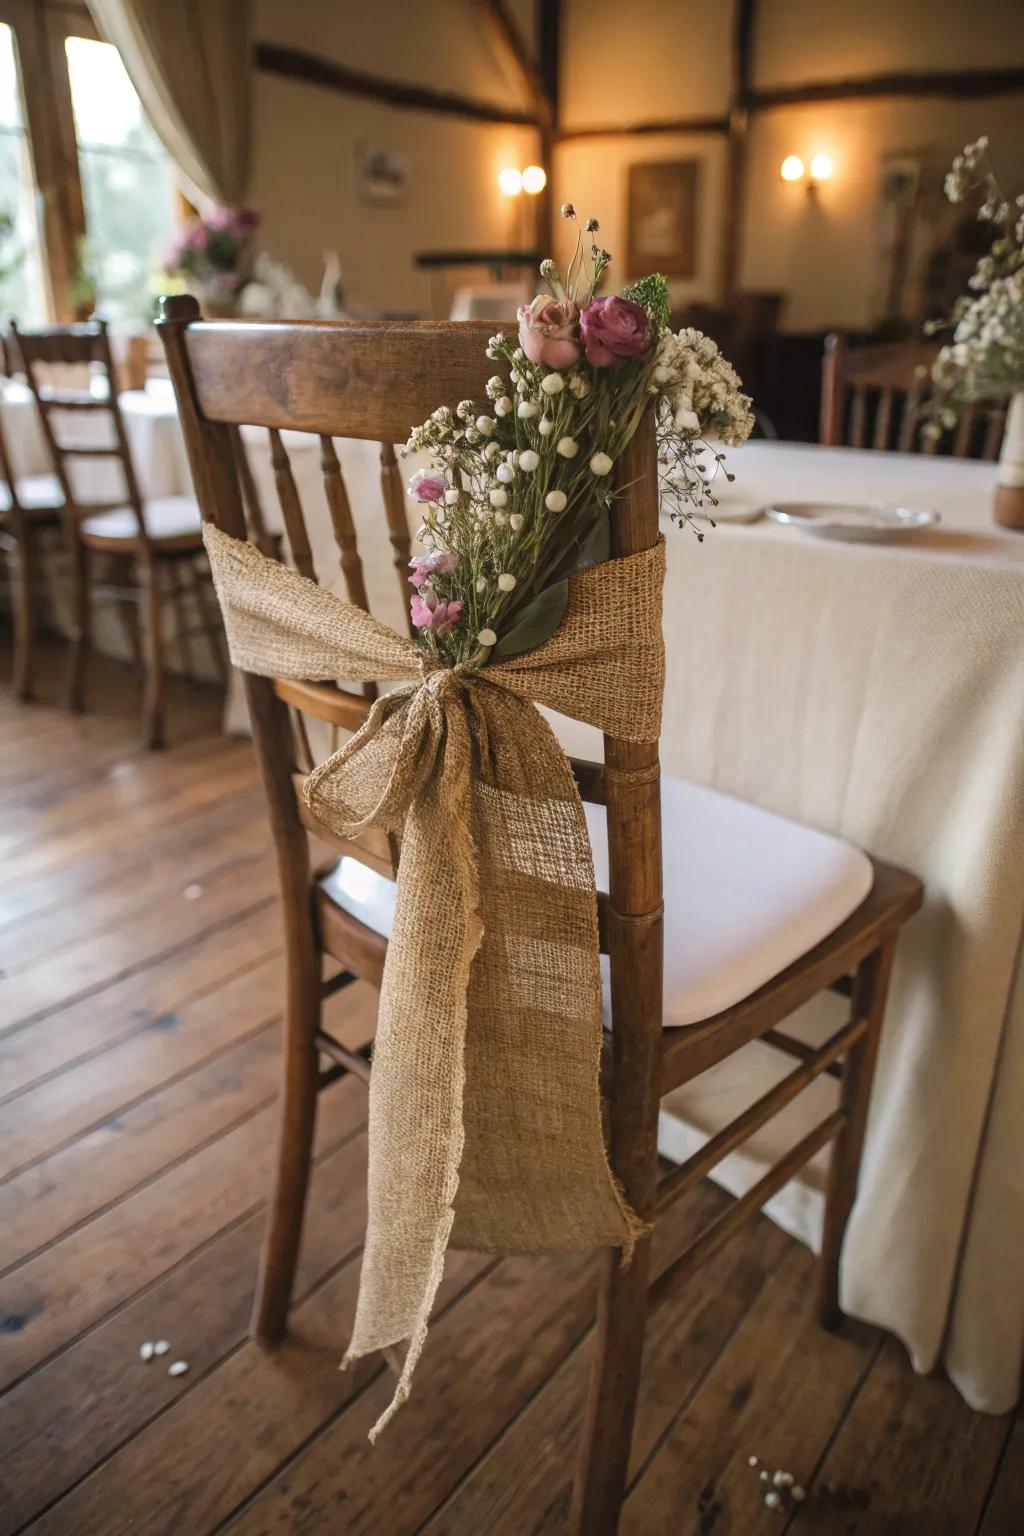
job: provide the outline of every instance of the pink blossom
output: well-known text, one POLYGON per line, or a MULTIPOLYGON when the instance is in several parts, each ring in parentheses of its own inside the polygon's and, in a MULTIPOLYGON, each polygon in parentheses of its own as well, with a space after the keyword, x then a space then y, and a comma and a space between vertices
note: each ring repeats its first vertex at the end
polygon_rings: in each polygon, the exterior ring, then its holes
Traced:
POLYGON ((607 367, 644 356, 651 346, 652 336, 650 317, 642 305, 617 296, 592 299, 579 318, 587 359, 594 367, 607 367))
POLYGON ((451 574, 459 567, 459 556, 452 552, 436 552, 425 556, 414 557, 410 562, 412 573, 408 579, 417 590, 421 590, 424 584, 434 573, 443 574, 451 574))
POLYGON ((577 305, 569 299, 561 301, 539 294, 528 306, 521 307, 518 312, 520 344, 530 361, 552 369, 571 368, 579 360, 582 351, 579 339, 579 311, 577 305))
POLYGON ((435 472, 425 474, 418 478, 411 487, 411 493, 415 500, 425 503, 435 503, 443 499, 445 488, 445 480, 442 473, 435 472))
POLYGON ((425 629, 440 637, 447 635, 460 617, 464 605, 462 600, 440 601, 429 592, 425 598, 416 593, 411 599, 410 611, 413 624, 418 628, 425 629))

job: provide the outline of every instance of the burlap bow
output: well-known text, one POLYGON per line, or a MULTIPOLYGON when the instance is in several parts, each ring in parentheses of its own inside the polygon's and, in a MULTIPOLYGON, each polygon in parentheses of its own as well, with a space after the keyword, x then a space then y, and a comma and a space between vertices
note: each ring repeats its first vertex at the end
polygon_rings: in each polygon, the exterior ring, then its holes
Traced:
POLYGON ((407 1396, 449 1244, 497 1255, 616 1245, 630 1252, 641 1227, 612 1178, 603 1141, 600 1102, 601 988, 594 874, 585 818, 570 765, 536 702, 631 741, 658 737, 665 666, 660 620, 665 546, 591 568, 571 578, 568 608, 557 632, 533 652, 477 670, 437 668, 416 644, 253 548, 206 525, 205 539, 235 665, 254 674, 307 680, 420 680, 380 697, 362 729, 306 779, 305 796, 316 817, 339 836, 354 837, 369 826, 402 833, 396 911, 385 967, 370 1086, 368 1222, 354 1332, 345 1360, 408 1341, 401 1379, 375 1435, 407 1396))

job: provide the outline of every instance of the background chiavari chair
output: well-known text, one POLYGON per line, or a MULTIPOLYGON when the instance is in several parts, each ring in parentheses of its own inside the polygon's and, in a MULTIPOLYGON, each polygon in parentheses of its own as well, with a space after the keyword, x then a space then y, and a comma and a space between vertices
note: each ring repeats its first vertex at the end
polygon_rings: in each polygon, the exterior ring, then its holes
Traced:
MULTIPOLYGON (((629 743, 605 737, 604 763, 573 763, 590 824, 599 883, 602 947, 610 957, 610 1123, 612 1164, 635 1210, 647 1221, 703 1178, 723 1157, 845 1056, 838 1108, 653 1280, 648 1238, 624 1271, 617 1250, 606 1253, 600 1283, 597 1338, 572 1515, 573 1532, 604 1536, 615 1531, 626 1476, 646 1316, 677 1289, 824 1145, 834 1141, 818 1282, 818 1314, 828 1326, 838 1322, 838 1255, 856 1187, 873 1069, 896 935, 922 899, 919 881, 833 839, 726 797, 660 776, 657 742, 629 743), (800 1059, 796 1070, 659 1182, 657 1123, 660 1097, 758 1038, 800 1059), (831 986, 852 1000, 849 1022, 818 1049, 805 1045, 776 1027, 797 1007, 831 986), (661 850, 663 795, 672 854, 664 909, 661 850), (685 941, 698 928, 704 972, 685 941)), ((349 599, 365 606, 365 590, 352 520, 332 437, 355 437, 381 442, 385 501, 404 598, 409 547, 392 445, 439 405, 478 395, 488 324, 202 324, 193 299, 164 299, 161 330, 178 398, 202 514, 233 538, 247 538, 246 497, 238 478, 234 436, 242 423, 266 427, 274 437, 277 484, 292 563, 312 575, 309 535, 279 433, 291 428, 320 435, 326 494, 349 599)), ((396 847, 379 833, 336 845, 341 861, 324 876, 312 868, 307 832, 320 832, 298 793, 311 756, 306 731, 296 731, 289 711, 353 731, 366 719, 372 700, 338 686, 244 676, 277 853, 289 973, 284 1045, 285 1085, 279 1156, 252 1327, 255 1337, 273 1343, 284 1332, 303 1219, 317 1095, 345 1072, 368 1080, 371 1042, 350 1050, 322 1031, 321 1001, 359 977, 380 985, 393 907, 396 847), (342 967, 329 981, 322 972, 327 956, 342 967)), ((612 547, 621 555, 651 547, 659 537, 655 445, 649 418, 617 468, 626 492, 615 504, 612 547)))
POLYGON ((64 499, 72 573, 72 612, 68 686, 68 707, 77 711, 84 706, 84 671, 90 640, 94 555, 128 572, 130 584, 105 588, 103 593, 133 604, 129 640, 144 669, 144 737, 148 747, 162 746, 164 737, 166 651, 164 625, 166 604, 172 605, 181 664, 192 671, 191 639, 203 635, 221 683, 226 682, 220 625, 205 568, 199 510, 193 496, 142 497, 118 399, 117 383, 106 324, 98 320, 28 332, 12 326, 13 339, 40 412, 44 434, 64 499), (76 497, 75 460, 114 460, 120 467, 124 491, 100 500, 76 497), (68 423, 84 416, 107 418, 111 429, 106 441, 70 435, 68 423), (79 371, 86 386, 81 388, 48 381, 54 370, 79 371), (134 605, 142 605, 142 631, 134 614, 134 605))
POLYGON ((31 699, 34 676, 34 644, 38 623, 38 601, 42 584, 40 546, 42 536, 61 528, 65 504, 59 480, 51 474, 17 477, 8 448, 2 421, 0 419, 0 548, 6 548, 11 577, 14 642, 13 684, 16 696, 23 700, 31 699))
POLYGON ((933 454, 941 450, 954 457, 995 460, 999 454, 1006 418, 1005 406, 995 403, 969 407, 963 412, 951 436, 935 438, 921 435, 925 408, 934 391, 929 374, 938 350, 934 345, 907 342, 851 347, 846 336, 835 332, 826 337, 823 363, 820 435, 821 444, 933 454))

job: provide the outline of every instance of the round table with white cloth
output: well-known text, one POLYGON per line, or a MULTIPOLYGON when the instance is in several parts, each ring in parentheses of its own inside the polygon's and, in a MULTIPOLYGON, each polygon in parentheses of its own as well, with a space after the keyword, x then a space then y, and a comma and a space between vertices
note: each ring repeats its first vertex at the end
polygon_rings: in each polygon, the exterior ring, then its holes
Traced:
MULTIPOLYGON (((171 381, 153 378, 144 389, 121 393, 120 405, 136 475, 144 499, 192 494, 192 483, 171 381)), ((27 386, 16 380, 0 380, 0 416, 16 476, 53 472, 35 401, 27 386)), ((125 495, 125 487, 119 463, 113 459, 83 458, 72 463, 73 489, 82 504, 109 502, 125 495)), ((104 412, 68 414, 67 437, 95 446, 109 446, 113 441, 109 414, 104 412)))
MULTIPOLYGON (((719 523, 702 541, 665 523, 669 552, 664 621, 668 667, 662 758, 665 773, 715 788, 833 834, 915 872, 926 885, 926 906, 901 939, 894 972, 859 1192, 843 1259, 842 1292, 845 1309, 904 1338, 919 1370, 943 1364, 971 1406, 995 1413, 1011 1408, 1019 1396, 1024 1340, 1024 989, 1020 979, 1024 919, 1024 536, 998 529, 992 519, 995 466, 937 458, 758 442, 728 455, 737 482, 724 488, 722 512, 733 517, 777 499, 903 503, 939 510, 940 526, 896 543, 838 543, 768 521, 719 523)), ((662 1150, 678 1160, 792 1068, 789 1059, 757 1042, 666 1100, 661 1129, 662 1150)), ((366 573, 371 612, 401 629, 406 600, 386 535, 376 444, 338 442, 366 573)), ((749 1187, 773 1159, 834 1106, 835 1080, 825 1077, 716 1171, 735 1193, 749 1187)), ((342 591, 314 438, 285 434, 322 582, 342 591)), ((818 1242, 822 1204, 821 1158, 768 1205, 769 1215, 813 1246, 818 1242)), ((810 1041, 835 1027, 840 999, 826 996, 786 1026, 810 1041)), ((249 444, 269 523, 281 528, 269 460, 252 435, 249 444)), ((600 736, 587 727, 558 719, 559 737, 578 756, 600 757, 600 736)), ((665 862, 685 866, 687 852, 666 826, 665 862)))

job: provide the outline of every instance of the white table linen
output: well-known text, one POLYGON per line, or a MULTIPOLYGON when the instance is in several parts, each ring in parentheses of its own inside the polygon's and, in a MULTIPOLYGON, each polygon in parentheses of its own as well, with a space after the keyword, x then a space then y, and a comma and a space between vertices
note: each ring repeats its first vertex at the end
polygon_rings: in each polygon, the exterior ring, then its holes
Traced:
MULTIPOLYGON (((1017 1401, 1024 1341, 1024 1125, 1024 1006, 1020 956, 1024 892, 1024 538, 992 524, 993 466, 920 457, 756 442, 729 456, 738 481, 723 496, 723 509, 737 512, 775 500, 901 501, 940 510, 942 525, 897 544, 838 544, 771 523, 721 524, 699 545, 689 533, 665 527, 670 545, 665 604, 668 680, 661 760, 667 773, 709 785, 838 836, 916 872, 927 886, 926 907, 905 933, 895 968, 859 1193, 843 1259, 842 1292, 845 1309, 901 1336, 920 1370, 944 1364, 969 1404, 994 1413, 1017 1401)), ((661 1133, 664 1150, 681 1158, 793 1066, 789 1059, 757 1043, 668 1100, 661 1133)), ((376 445, 339 442, 374 614, 396 627, 404 625, 404 604, 385 530, 376 445)), ((722 1166, 723 1182, 739 1192, 834 1104, 835 1080, 819 1079, 808 1093, 722 1166)), ((342 591, 313 439, 286 433, 302 504, 313 509, 310 529, 320 579, 342 591)), ((779 1223, 816 1247, 820 1232, 823 1157, 767 1207, 779 1223)), ((804 1010, 794 1026, 810 1040, 840 1022, 839 1000, 829 997, 804 1010)), ((586 727, 558 719, 562 741, 581 756, 600 756, 600 737, 586 727)), ((280 526, 265 448, 251 446, 269 520, 280 526)), ((686 847, 665 846, 665 859, 686 864, 686 847)))

